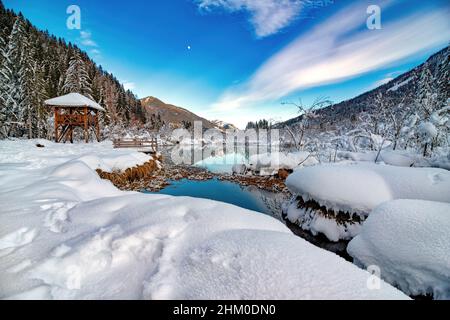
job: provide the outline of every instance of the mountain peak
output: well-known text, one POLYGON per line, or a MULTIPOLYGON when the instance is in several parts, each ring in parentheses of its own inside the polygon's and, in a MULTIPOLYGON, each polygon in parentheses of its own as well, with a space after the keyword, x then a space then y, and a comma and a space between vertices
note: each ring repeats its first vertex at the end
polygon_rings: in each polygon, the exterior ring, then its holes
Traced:
POLYGON ((149 96, 141 99, 141 103, 145 110, 148 116, 157 115, 167 124, 169 124, 173 127, 181 127, 187 123, 191 123, 192 125, 196 121, 201 121, 204 128, 213 128, 216 126, 209 121, 203 118, 184 108, 180 107, 170 104, 168 104, 153 96, 149 96))
POLYGON ((151 96, 147 96, 147 97, 141 99, 141 102, 144 104, 166 104, 163 101, 155 97, 151 96))

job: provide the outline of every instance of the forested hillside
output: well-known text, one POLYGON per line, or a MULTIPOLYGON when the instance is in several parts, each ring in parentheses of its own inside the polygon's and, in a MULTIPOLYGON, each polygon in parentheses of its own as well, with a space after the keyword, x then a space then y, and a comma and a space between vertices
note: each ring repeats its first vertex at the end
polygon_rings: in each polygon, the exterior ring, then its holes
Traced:
MULTIPOLYGON (((301 116, 276 125, 277 128, 285 128, 293 135, 314 139, 319 134, 328 132, 331 136, 332 144, 351 149, 355 149, 354 145, 355 141, 369 141, 370 148, 377 148, 377 144, 385 140, 391 142, 394 149, 399 148, 405 149, 411 147, 418 149, 425 155, 430 155, 435 147, 448 146, 450 142, 450 107, 449 103, 450 93, 449 83, 450 77, 450 47, 447 47, 432 56, 424 63, 381 86, 352 99, 334 105, 327 103, 319 103, 314 106, 308 106, 298 105, 301 116)), ((308 141, 304 140, 298 144, 306 145, 308 141)))
POLYGON ((78 92, 100 103, 108 111, 101 115, 101 125, 109 128, 103 132, 112 132, 116 128, 139 126, 145 122, 145 115, 140 102, 132 92, 124 89, 123 85, 112 75, 97 65, 83 52, 76 45, 37 29, 21 14, 17 14, 4 8, 0 0, 0 138, 27 136, 33 138, 50 138, 53 133, 53 123, 51 111, 42 103, 46 99, 73 92, 78 92))

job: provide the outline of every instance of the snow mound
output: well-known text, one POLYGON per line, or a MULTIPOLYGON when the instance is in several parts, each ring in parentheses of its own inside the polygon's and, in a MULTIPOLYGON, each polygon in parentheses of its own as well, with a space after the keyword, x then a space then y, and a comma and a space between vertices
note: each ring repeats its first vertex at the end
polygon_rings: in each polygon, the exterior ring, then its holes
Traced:
POLYGON ((397 200, 382 204, 374 210, 364 224, 361 233, 351 241, 347 249, 350 255, 355 258, 355 262, 362 266, 376 265, 380 267, 382 278, 410 295, 420 295, 433 294, 435 299, 450 299, 450 204, 437 202, 414 200, 397 200))
MULTIPOLYGON (((269 298, 276 299, 358 299, 362 297, 373 299, 380 299, 380 291, 367 289, 368 272, 361 270, 357 274, 350 270, 354 267, 342 259, 336 259, 336 255, 330 252, 322 252, 317 256, 317 247, 299 238, 295 238, 289 233, 251 229, 245 230, 230 230, 215 234, 188 250, 176 262, 176 272, 162 286, 159 281, 145 288, 151 291, 159 287, 156 293, 156 298, 167 299, 264 299, 269 298), (350 271, 352 276, 348 277, 350 271)), ((392 291, 386 292, 387 286, 383 281, 381 288, 386 299, 400 299, 405 298, 392 291)))
POLYGON ((446 202, 450 202, 450 172, 442 169, 430 168, 416 168, 398 167, 365 163, 354 163, 352 164, 325 165, 301 168, 288 177, 286 185, 293 194, 300 195, 305 201, 312 199, 331 210, 355 213, 366 217, 374 207, 386 201, 398 199, 416 199, 446 202))

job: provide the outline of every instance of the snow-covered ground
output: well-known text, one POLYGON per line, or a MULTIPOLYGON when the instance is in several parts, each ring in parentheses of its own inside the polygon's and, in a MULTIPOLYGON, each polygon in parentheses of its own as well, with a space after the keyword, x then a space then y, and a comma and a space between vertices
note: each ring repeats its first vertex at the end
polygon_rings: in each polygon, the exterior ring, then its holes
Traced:
POLYGON ((378 151, 355 152, 343 151, 338 152, 337 155, 338 160, 343 161, 348 160, 366 162, 375 162, 376 159, 378 164, 386 164, 395 166, 412 167, 432 167, 450 170, 450 149, 446 148, 437 148, 431 158, 425 158, 417 153, 417 151, 411 150, 393 150, 388 148, 382 150, 378 155, 378 151))
POLYGON ((375 162, 376 159, 378 163, 382 163, 395 166, 400 166, 409 167, 421 164, 425 161, 423 157, 414 152, 402 151, 383 150, 378 156, 378 151, 355 152, 341 151, 337 155, 340 160, 347 160, 367 162, 375 162))
POLYGON ((415 200, 396 200, 379 205, 371 214, 363 226, 361 233, 351 241, 348 247, 349 254, 355 258, 355 263, 362 266, 377 265, 380 269, 381 277, 390 283, 394 284, 410 295, 418 295, 433 294, 435 299, 450 299, 450 203, 435 202, 415 200))
MULTIPOLYGON (((304 201, 313 200, 327 210, 332 210, 336 213, 340 212, 347 213, 351 216, 357 215, 363 221, 375 207, 384 202, 397 199, 415 199, 446 202, 450 202, 450 172, 446 170, 433 168, 415 168, 384 165, 365 162, 332 164, 301 168, 288 177, 286 184, 293 194, 301 197, 304 201)), ((332 242, 341 239, 350 239, 360 232, 360 223, 337 223, 335 219, 317 214, 317 210, 298 208, 296 199, 285 208, 289 220, 297 223, 305 229, 310 230, 314 233, 324 233, 332 242)))
POLYGON ((268 299, 404 299, 408 297, 383 281, 379 290, 367 285, 372 279, 369 273, 331 253, 318 248, 295 236, 280 222, 268 216, 222 203, 206 200, 153 195, 119 191, 109 181, 101 180, 94 170, 99 167, 111 170, 123 169, 147 161, 149 157, 127 150, 113 150, 110 143, 65 145, 36 140, 32 141, 0 141, 0 298, 23 299, 119 299, 268 299), (44 144, 45 148, 34 147, 37 142, 44 144))

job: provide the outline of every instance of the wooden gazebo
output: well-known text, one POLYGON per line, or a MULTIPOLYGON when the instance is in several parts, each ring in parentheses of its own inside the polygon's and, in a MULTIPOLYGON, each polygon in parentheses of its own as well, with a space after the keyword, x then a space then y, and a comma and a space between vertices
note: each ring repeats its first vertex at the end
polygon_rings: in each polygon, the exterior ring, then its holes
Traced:
POLYGON ((80 127, 83 129, 85 142, 88 143, 91 129, 99 142, 100 140, 99 111, 106 111, 99 104, 84 96, 78 93, 71 93, 66 95, 44 101, 46 105, 54 108, 54 119, 55 141, 58 143, 63 141, 65 142, 69 140, 73 144, 73 133, 75 127, 80 127))

